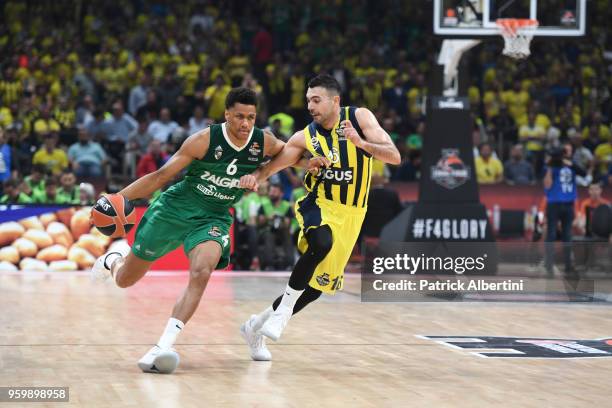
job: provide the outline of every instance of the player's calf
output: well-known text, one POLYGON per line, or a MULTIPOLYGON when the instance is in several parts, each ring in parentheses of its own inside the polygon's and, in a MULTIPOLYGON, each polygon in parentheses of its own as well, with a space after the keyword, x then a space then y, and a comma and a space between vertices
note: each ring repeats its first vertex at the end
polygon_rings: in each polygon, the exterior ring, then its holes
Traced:
POLYGON ((132 286, 142 278, 149 269, 152 262, 146 261, 137 257, 137 256, 130 252, 128 255, 113 262, 112 267, 112 275, 118 287, 125 288, 132 286))
POLYGON ((173 310, 172 316, 186 323, 194 314, 200 302, 213 270, 212 263, 203 259, 199 262, 196 257, 191 263, 189 273, 189 282, 187 287, 177 302, 173 310))

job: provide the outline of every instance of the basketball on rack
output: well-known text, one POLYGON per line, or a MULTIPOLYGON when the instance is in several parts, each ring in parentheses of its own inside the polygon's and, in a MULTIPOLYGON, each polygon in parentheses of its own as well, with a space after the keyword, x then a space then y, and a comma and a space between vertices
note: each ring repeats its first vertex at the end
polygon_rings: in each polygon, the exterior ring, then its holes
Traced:
POLYGON ((112 238, 118 238, 125 237, 135 224, 136 220, 136 214, 133 204, 126 198, 119 194, 102 195, 93 207, 91 214, 91 222, 100 232, 112 238))

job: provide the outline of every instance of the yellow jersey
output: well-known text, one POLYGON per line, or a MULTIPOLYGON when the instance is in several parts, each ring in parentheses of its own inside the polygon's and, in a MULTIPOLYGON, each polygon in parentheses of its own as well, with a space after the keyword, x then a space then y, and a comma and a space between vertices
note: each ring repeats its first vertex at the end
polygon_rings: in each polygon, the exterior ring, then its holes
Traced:
POLYGON ((46 148, 43 147, 36 152, 33 157, 33 164, 40 164, 44 165, 55 175, 59 175, 64 169, 68 167, 69 163, 66 153, 61 149, 57 148, 53 150, 53 152, 49 153, 46 148))
POLYGON ((366 209, 372 170, 372 155, 355 146, 352 142, 345 138, 339 125, 343 121, 348 119, 361 137, 364 137, 355 115, 356 107, 342 107, 338 120, 332 130, 327 130, 313 122, 304 129, 305 140, 308 151, 314 156, 323 156, 328 158, 332 163, 330 167, 321 171, 317 176, 307 173, 304 180, 305 189, 309 192, 338 204, 366 209))

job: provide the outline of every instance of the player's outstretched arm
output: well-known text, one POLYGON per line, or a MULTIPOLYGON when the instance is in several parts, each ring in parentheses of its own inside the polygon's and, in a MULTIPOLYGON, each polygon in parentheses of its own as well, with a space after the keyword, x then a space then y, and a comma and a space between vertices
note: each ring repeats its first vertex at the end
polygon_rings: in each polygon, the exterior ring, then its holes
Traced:
POLYGON ((344 133, 347 139, 351 140, 356 146, 369 153, 375 158, 387 163, 395 165, 400 164, 401 160, 400 153, 388 134, 379 124, 373 113, 368 108, 358 108, 355 113, 357 121, 363 132, 365 139, 361 138, 352 125, 350 121, 343 121, 344 126, 344 133))
POLYGON ((267 157, 273 157, 277 156, 281 152, 285 145, 285 142, 277 138, 271 131, 265 130, 264 133, 264 156, 267 157))
POLYGON ((154 192, 161 188, 173 179, 179 173, 195 159, 199 159, 205 155, 208 149, 210 138, 210 130, 208 128, 200 132, 194 134, 187 138, 178 151, 160 168, 154 172, 146 175, 140 178, 129 185, 118 193, 130 200, 149 197, 154 192))
MULTIPOLYGON (((240 187, 249 189, 256 190, 259 183, 265 180, 274 174, 281 170, 294 165, 300 161, 306 149, 303 131, 298 131, 290 138, 286 144, 278 145, 270 149, 278 149, 274 155, 272 150, 269 155, 273 157, 271 161, 261 167, 250 175, 243 176, 240 181, 240 187)), ((264 141, 267 145, 268 140, 264 141)))

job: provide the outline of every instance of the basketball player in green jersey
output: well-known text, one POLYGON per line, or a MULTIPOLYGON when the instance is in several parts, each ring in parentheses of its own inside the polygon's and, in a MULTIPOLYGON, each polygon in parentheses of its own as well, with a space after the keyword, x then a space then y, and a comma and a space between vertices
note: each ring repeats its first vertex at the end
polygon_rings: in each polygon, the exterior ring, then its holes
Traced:
POLYGON ((127 245, 112 248, 109 252, 98 258, 92 269, 93 276, 99 279, 112 277, 119 287, 125 288, 133 285, 145 275, 153 262, 182 244, 190 262, 188 286, 175 305, 164 332, 156 345, 139 362, 139 366, 144 372, 170 373, 178 367, 179 357, 172 347, 178 335, 197 308, 212 271, 227 266, 229 259, 229 231, 233 220, 228 209, 240 199, 245 190, 239 188, 240 176, 254 172, 266 157, 274 157, 282 150, 284 143, 276 138, 273 134, 254 127, 256 116, 256 95, 250 88, 233 88, 226 98, 225 123, 214 125, 190 136, 164 166, 158 170, 135 181, 118 193, 130 200, 148 197, 169 182, 186 167, 187 169, 184 179, 167 190, 149 207, 139 224, 131 251, 127 245))

